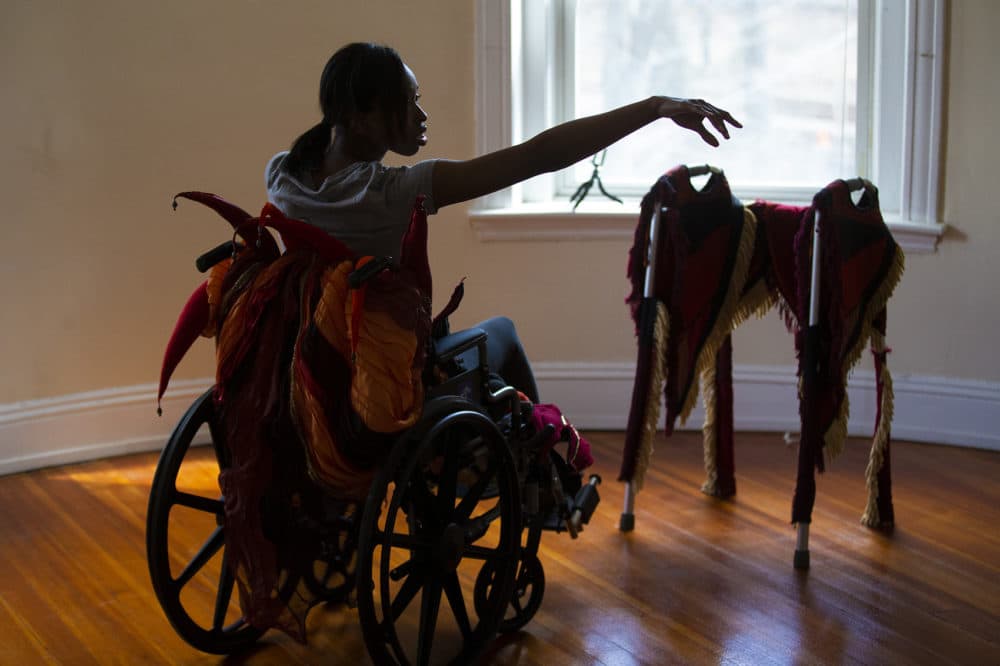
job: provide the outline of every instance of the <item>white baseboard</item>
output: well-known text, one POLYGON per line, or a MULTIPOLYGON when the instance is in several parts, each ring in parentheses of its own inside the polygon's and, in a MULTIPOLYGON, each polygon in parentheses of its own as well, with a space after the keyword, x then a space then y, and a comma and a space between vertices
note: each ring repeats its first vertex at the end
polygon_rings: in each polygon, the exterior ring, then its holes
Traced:
POLYGON ((154 384, 108 389, 51 398, 0 405, 0 475, 57 465, 73 463, 162 448, 171 431, 193 400, 212 384, 213 379, 175 380, 163 400, 163 417, 157 417, 156 388, 154 384))
MULTIPOLYGON (((132 453, 160 449, 190 403, 213 383, 211 378, 174 381, 163 402, 163 417, 156 416, 155 384, 108 389, 52 398, 0 405, 0 475, 132 453)), ((894 375, 895 411, 892 434, 897 439, 968 446, 1000 451, 1000 382, 908 375, 894 375)), ((628 363, 582 363, 538 362, 534 366, 542 399, 557 404, 580 429, 623 430, 626 425, 635 367, 628 363)), ((734 420, 737 431, 799 431, 795 368, 787 367, 737 365, 734 369, 734 420)), ((850 435, 869 436, 873 430, 875 414, 874 373, 860 370, 849 379, 849 395, 851 403, 850 435)), ((699 404, 683 428, 700 429, 704 414, 699 404)))
MULTIPOLYGON (((954 378, 893 374, 895 400, 892 436, 896 439, 1000 450, 1000 383, 954 378)), ((634 378, 634 363, 569 363, 541 362, 533 365, 543 401, 556 403, 579 429, 625 429, 634 378)), ((794 367, 735 365, 733 373, 735 429, 746 431, 781 431, 798 432, 800 425, 797 398, 797 379, 794 367)), ((857 370, 849 376, 848 389, 850 406, 849 435, 870 436, 874 428, 876 406, 874 373, 870 370, 857 370)), ((683 428, 700 430, 705 416, 699 402, 683 428)))

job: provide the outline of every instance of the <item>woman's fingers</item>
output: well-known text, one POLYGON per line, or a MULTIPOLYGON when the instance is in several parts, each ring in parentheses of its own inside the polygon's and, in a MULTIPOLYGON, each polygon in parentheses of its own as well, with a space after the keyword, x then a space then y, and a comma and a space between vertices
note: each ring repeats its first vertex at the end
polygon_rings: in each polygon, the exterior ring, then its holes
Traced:
POLYGON ((726 111, 722 111, 723 116, 724 120, 738 128, 743 128, 742 124, 734 118, 726 111))
POLYGON ((721 115, 716 114, 707 117, 719 133, 723 135, 726 139, 730 138, 729 132, 721 115))
POLYGON ((726 139, 730 138, 729 128, 727 122, 735 127, 742 127, 742 125, 726 111, 708 103, 703 100, 691 100, 692 112, 700 116, 697 128, 691 127, 697 131, 708 144, 718 146, 718 140, 703 125, 702 120, 707 119, 719 134, 726 139))
POLYGON ((735 119, 729 112, 719 108, 701 99, 684 99, 664 97, 660 107, 660 114, 671 119, 680 126, 698 133, 705 142, 713 146, 719 146, 719 140, 704 124, 704 120, 708 120, 717 132, 726 139, 730 138, 729 125, 742 129, 742 124, 735 119))
MULTIPOLYGON (((718 147, 720 141, 715 136, 705 128, 703 124, 699 121, 697 128, 698 132, 705 141, 714 147, 718 147)), ((727 133, 724 133, 725 138, 729 138, 727 133)))
POLYGON ((682 127, 698 133, 706 143, 716 147, 719 145, 719 141, 703 124, 704 115, 698 111, 691 111, 693 112, 675 115, 672 119, 676 124, 682 127))

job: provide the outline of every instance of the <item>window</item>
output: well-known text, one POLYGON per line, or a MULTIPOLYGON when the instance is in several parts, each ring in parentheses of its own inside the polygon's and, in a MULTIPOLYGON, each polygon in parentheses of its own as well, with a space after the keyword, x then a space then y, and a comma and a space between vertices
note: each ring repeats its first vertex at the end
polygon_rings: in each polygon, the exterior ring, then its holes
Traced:
MULTIPOLYGON (((702 97, 732 111, 748 128, 716 150, 664 122, 655 124, 612 146, 601 169, 602 182, 613 194, 640 197, 659 173, 676 164, 710 163, 724 168, 736 195, 745 200, 759 198, 796 203, 808 202, 816 191, 835 178, 862 175, 879 186, 882 209, 895 234, 908 236, 908 249, 933 248, 940 231, 937 210, 943 31, 943 0, 722 0, 695 4, 684 0, 479 0, 479 148, 483 152, 521 141, 559 121, 599 112, 656 93, 702 97)), ((475 220, 488 236, 521 212, 538 216, 540 211, 567 228, 578 228, 553 211, 569 211, 566 199, 594 168, 584 162, 557 174, 544 176, 485 199, 475 220)))

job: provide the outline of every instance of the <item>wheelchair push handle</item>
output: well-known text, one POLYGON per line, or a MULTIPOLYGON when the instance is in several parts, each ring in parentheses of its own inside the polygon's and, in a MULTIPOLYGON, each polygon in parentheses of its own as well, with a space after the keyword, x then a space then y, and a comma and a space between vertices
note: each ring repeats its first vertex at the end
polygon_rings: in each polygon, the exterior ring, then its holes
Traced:
POLYGON ((195 262, 196 268, 200 273, 204 273, 220 262, 234 255, 238 248, 238 244, 231 240, 223 243, 199 256, 195 262))
POLYGON ((394 264, 393 257, 387 256, 380 256, 378 257, 366 257, 359 261, 360 266, 358 267, 348 275, 348 284, 351 289, 357 289, 370 280, 385 270, 394 268, 394 264))

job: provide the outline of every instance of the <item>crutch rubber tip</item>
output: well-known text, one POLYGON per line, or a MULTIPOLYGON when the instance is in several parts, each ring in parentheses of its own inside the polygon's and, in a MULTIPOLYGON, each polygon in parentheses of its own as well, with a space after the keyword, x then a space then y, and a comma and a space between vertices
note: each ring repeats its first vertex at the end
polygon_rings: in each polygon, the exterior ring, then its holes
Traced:
POLYGON ((795 550, 793 561, 794 568, 797 570, 808 570, 810 566, 810 550, 795 550))
POLYGON ((630 514, 622 513, 620 519, 619 530, 625 532, 629 532, 634 530, 635 520, 634 514, 630 514))

